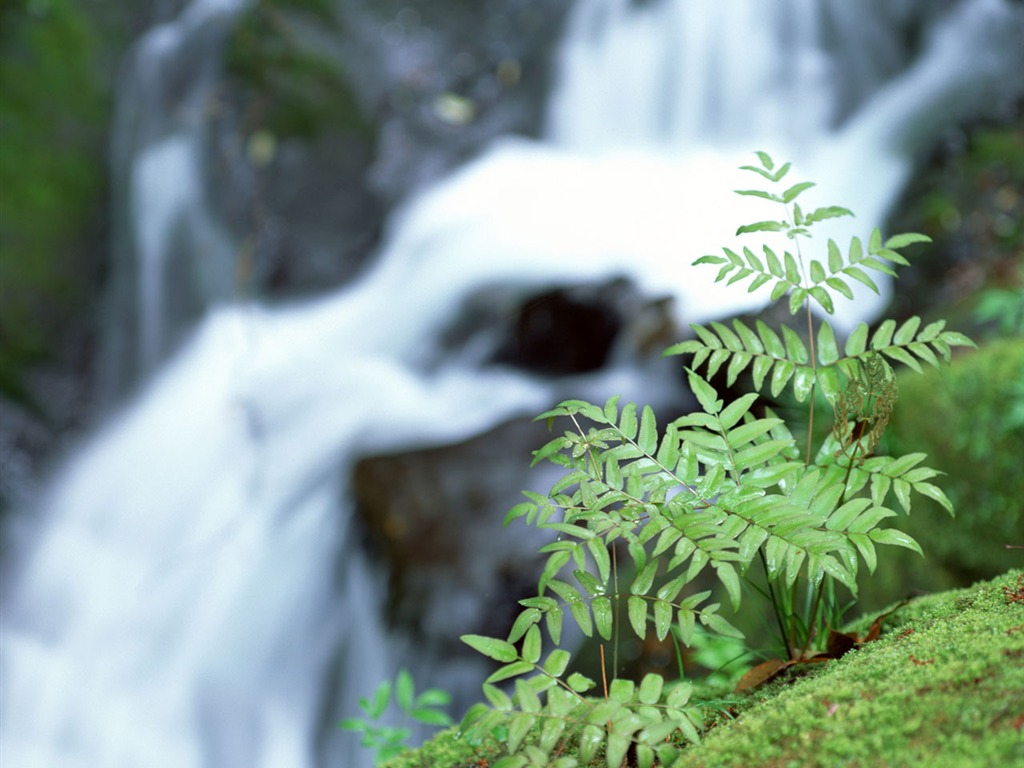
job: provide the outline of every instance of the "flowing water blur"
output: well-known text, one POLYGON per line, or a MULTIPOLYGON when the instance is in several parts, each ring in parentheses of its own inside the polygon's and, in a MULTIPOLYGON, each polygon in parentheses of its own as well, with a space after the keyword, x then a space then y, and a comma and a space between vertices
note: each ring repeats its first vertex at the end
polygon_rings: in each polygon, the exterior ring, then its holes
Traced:
MULTIPOLYGON (((382 580, 359 545, 350 495, 352 467, 364 456, 460 442, 511 418, 542 411, 557 397, 623 390, 642 398, 649 369, 627 355, 588 380, 543 378, 440 343, 473 295, 496 285, 514 299, 556 286, 626 277, 647 297, 673 296, 672 317, 679 326, 758 307, 766 297, 729 298, 687 262, 728 242, 736 225, 760 214, 730 192, 744 182, 732 169, 760 148, 795 159, 800 176, 820 181, 819 204, 844 204, 856 210, 859 235, 882 221, 916 158, 945 126, 1024 92, 1020 4, 994 1, 867 3, 855 18, 842 0, 691 2, 580 1, 568 23, 544 141, 499 137, 483 155, 393 211, 383 246, 364 276, 326 297, 273 308, 232 298, 231 255, 236 249, 202 183, 209 123, 200 118, 224 34, 242 0, 195 0, 176 21, 148 32, 135 49, 133 71, 122 92, 120 160, 126 170, 125 219, 134 261, 118 265, 138 296, 134 332, 113 343, 136 346, 149 382, 55 476, 38 511, 36 532, 3 596, 2 755, 11 766, 202 766, 234 768, 367 765, 368 756, 332 724, 408 657, 408 641, 384 627, 382 580), (167 264, 195 258, 206 292, 190 299, 175 295, 167 264), (205 315, 175 355, 173 304, 192 301, 205 315), (182 80, 168 78, 160 62, 192 62, 182 80), (164 87, 179 89, 172 101, 156 104, 164 87)), ((882 301, 862 296, 841 311, 844 326, 878 312, 882 301)), ((480 594, 469 613, 487 610, 480 594)))

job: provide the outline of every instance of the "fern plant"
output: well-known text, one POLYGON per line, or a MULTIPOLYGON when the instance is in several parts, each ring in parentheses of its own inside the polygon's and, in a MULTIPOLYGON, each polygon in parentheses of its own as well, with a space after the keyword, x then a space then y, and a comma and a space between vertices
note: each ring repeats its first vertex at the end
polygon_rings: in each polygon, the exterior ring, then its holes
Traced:
POLYGON ((393 684, 387 680, 380 682, 372 698, 360 697, 359 706, 365 716, 361 718, 347 718, 338 723, 342 729, 362 733, 361 746, 375 751, 375 764, 379 764, 410 748, 404 743, 413 735, 409 727, 384 725, 381 721, 393 698, 399 709, 408 720, 427 725, 442 727, 451 725, 451 719, 443 709, 451 700, 450 694, 440 689, 431 688, 417 695, 413 678, 407 669, 400 669, 393 684))
POLYGON ((819 221, 853 214, 837 205, 804 211, 796 201, 813 183, 784 183, 790 167, 759 151, 759 164, 743 167, 768 185, 738 192, 777 204, 781 217, 741 226, 736 234, 773 232, 785 234, 793 250, 728 248, 693 263, 718 267, 717 281, 748 284, 749 291, 770 285, 772 301, 786 300, 791 315, 803 315, 805 334, 785 325, 777 332, 761 321, 692 325, 695 337, 669 348, 665 354, 690 356, 687 379, 701 409, 659 428, 653 409, 613 397, 603 405, 567 400, 537 419, 567 422, 569 428, 534 453, 533 464, 550 461, 565 472, 546 495, 525 492, 526 500, 509 510, 505 524, 520 519, 557 537, 539 551, 547 556, 534 596, 521 601, 522 609, 505 639, 465 634, 463 642, 502 664, 482 685, 486 702, 471 708, 461 724, 468 737, 502 736, 509 752, 494 768, 547 765, 568 768, 601 758, 608 768, 620 768, 627 753, 637 766, 670 765, 685 742, 698 742, 704 717, 689 683, 650 673, 639 682, 614 678, 597 682, 570 669, 571 654, 560 646, 564 622, 572 621, 584 635, 612 643, 615 656, 621 632, 664 639, 671 632, 691 646, 698 628, 730 637, 743 636, 722 614, 712 591, 693 588, 700 574, 711 573, 735 610, 741 603, 744 582, 755 583, 772 605, 787 664, 812 658, 836 622, 838 584, 856 596, 859 568, 875 569, 878 544, 921 550, 911 536, 880 524, 909 510, 915 492, 954 510, 919 453, 891 457, 874 453, 897 398, 891 361, 919 370, 949 359, 953 346, 973 344, 966 336, 914 317, 899 325, 887 319, 872 332, 861 322, 840 345, 830 321, 815 318, 814 306, 831 316, 836 295, 852 298, 851 280, 878 291, 871 272, 891 275, 906 261, 900 250, 929 238, 914 234, 853 238, 845 251, 828 239, 823 259, 805 258, 801 246, 819 221), (807 441, 799 446, 790 425, 768 408, 761 417, 752 411, 762 392, 777 397, 787 390, 807 409, 807 441), (729 387, 748 370, 753 391, 727 403, 709 380, 723 369, 729 387), (813 445, 816 391, 831 405, 833 427, 820 445, 813 445), (616 621, 620 604, 625 608, 626 627, 616 621))

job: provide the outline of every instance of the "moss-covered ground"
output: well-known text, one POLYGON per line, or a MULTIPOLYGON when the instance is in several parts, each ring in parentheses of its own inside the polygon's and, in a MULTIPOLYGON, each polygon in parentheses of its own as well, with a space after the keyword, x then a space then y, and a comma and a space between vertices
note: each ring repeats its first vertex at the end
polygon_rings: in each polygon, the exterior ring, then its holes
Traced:
MULTIPOLYGON (((1024 765, 1024 571, 1014 570, 996 579, 964 589, 916 599, 887 617, 881 637, 835 661, 819 665, 811 675, 777 683, 746 698, 733 709, 735 717, 711 728, 700 745, 688 748, 676 767, 747 766, 778 768, 785 766, 912 766, 987 767, 1024 765)), ((385 763, 386 768, 487 768, 501 756, 497 746, 473 746, 458 739, 457 729, 449 729, 423 745, 385 763)), ((863 630, 874 618, 867 615, 859 628, 863 630)))

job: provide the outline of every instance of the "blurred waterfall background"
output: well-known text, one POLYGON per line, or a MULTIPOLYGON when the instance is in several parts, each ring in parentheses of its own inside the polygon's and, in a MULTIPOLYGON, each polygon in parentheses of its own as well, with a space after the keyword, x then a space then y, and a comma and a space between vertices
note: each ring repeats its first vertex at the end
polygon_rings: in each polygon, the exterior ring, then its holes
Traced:
MULTIPOLYGON (((454 716, 475 699, 486 666, 456 641, 462 632, 502 633, 522 590, 534 581, 531 534, 500 527, 520 488, 545 489, 551 477, 526 471, 530 453, 545 437, 528 419, 563 398, 623 395, 681 413, 689 402, 675 363, 657 359, 662 348, 686 333, 687 324, 759 311, 767 296, 724 291, 690 261, 731 242, 736 226, 762 214, 731 191, 748 183, 734 170, 760 148, 795 162, 794 180, 815 179, 814 203, 850 206, 858 217, 832 230, 841 239, 883 225, 916 171, 939 143, 970 122, 1019 123, 1024 89, 1024 5, 1008 0, 849 2, 842 0, 496 0, 475 4, 348 0, 191 0, 154 3, 125 30, 110 124, 107 253, 90 278, 103 290, 66 344, 64 373, 32 376, 5 391, 0 753, 6 765, 27 767, 363 768, 371 757, 335 724, 401 665, 412 669, 420 686, 439 685, 455 693, 454 716)), ((879 315, 890 296, 859 295, 839 311, 842 328, 879 315)), ((55 1, 24 6, 41 18, 70 6, 55 1)))

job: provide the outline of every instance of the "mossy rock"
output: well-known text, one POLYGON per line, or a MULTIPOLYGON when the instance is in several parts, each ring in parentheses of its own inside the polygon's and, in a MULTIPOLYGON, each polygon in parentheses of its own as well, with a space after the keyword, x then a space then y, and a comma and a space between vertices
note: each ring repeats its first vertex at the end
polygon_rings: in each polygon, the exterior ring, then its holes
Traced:
POLYGON ((899 377, 899 398, 889 430, 890 449, 897 454, 924 452, 929 456, 924 463, 946 474, 934 481, 943 488, 957 511, 954 519, 934 501, 915 495, 911 515, 898 519, 897 526, 917 539, 925 553, 925 559, 906 551, 891 551, 879 559, 879 571, 863 583, 864 597, 877 606, 918 589, 930 591, 964 585, 1024 565, 1024 550, 1006 547, 1024 545, 1024 475, 1020 464, 1024 451, 1024 337, 988 342, 979 350, 957 356, 949 367, 927 370, 922 376, 908 371, 899 377))
MULTIPOLYGON (((675 768, 714 766, 821 766, 916 765, 973 766, 1020 765, 1024 758, 1021 730, 1024 720, 1020 692, 1024 683, 1024 571, 1017 570, 976 586, 913 600, 887 617, 881 639, 864 645, 840 659, 820 665, 809 676, 779 682, 746 698, 733 709, 737 717, 714 726, 700 745, 685 749, 675 768)), ((502 755, 495 743, 474 746, 459 738, 457 728, 445 730, 416 750, 410 750, 384 763, 382 768, 481 768, 493 765, 502 755)), ((860 622, 862 628, 873 620, 869 615, 860 622)))

